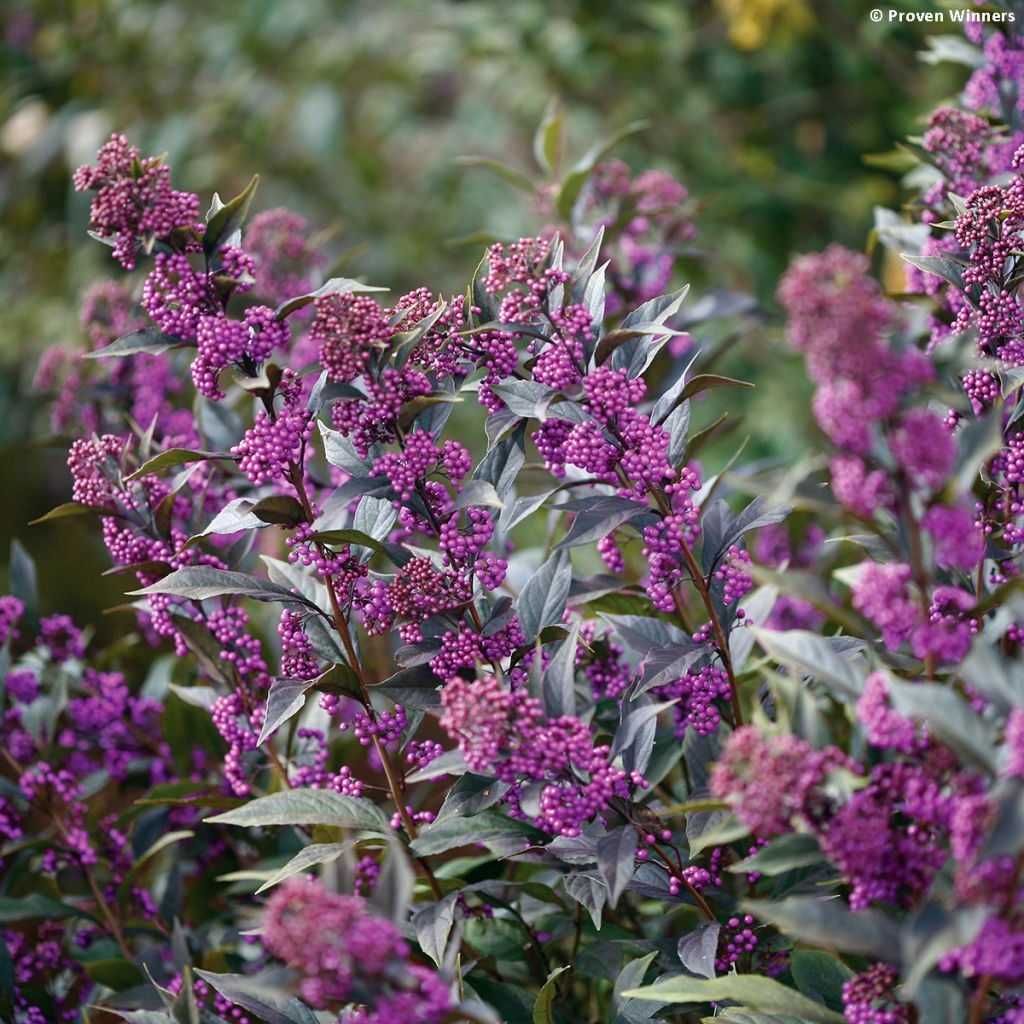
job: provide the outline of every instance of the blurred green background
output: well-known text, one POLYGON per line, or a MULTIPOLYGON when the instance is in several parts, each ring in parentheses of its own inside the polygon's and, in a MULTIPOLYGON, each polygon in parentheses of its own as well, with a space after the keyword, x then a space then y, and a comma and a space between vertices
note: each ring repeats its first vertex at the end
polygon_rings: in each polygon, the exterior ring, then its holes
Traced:
MULTIPOLYGON (((566 109, 570 145, 579 153, 596 139, 642 117, 652 124, 615 151, 635 169, 659 167, 678 176, 702 204, 697 220, 703 257, 680 269, 701 288, 720 284, 753 292, 771 308, 775 285, 791 255, 836 241, 862 246, 875 204, 898 205, 899 181, 861 160, 919 128, 923 115, 962 84, 961 70, 919 62, 924 32, 870 23, 868 2, 795 0, 378 0, 374 2, 250 0, 213 4, 196 0, 23 0, 4 6, 0 106, 0 463, 4 484, 2 537, 21 536, 34 554, 64 570, 59 576, 43 564, 44 592, 73 612, 116 601, 122 590, 114 579, 97 589, 92 523, 60 531, 23 524, 68 496, 63 450, 38 442, 45 420, 27 388, 38 353, 48 344, 77 340, 77 300, 87 284, 115 270, 106 250, 85 236, 89 200, 70 189, 70 175, 113 130, 123 131, 146 152, 168 151, 178 186, 207 196, 235 194, 256 170, 263 176, 256 206, 289 205, 330 235, 332 252, 354 256, 347 272, 402 289, 426 283, 440 290, 461 289, 479 258, 482 242, 457 241, 480 232, 517 236, 541 226, 527 198, 496 177, 457 162, 462 155, 483 154, 532 173, 531 135, 553 97, 566 109)), ((756 452, 792 454, 806 432, 808 391, 801 371, 766 328, 750 335, 729 369, 759 383, 758 391, 741 394, 756 452)))

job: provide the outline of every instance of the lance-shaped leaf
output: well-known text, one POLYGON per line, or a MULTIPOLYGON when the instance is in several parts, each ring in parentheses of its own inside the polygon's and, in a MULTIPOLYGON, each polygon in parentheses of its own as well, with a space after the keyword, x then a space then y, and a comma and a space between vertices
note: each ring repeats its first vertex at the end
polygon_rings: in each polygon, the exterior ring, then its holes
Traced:
POLYGON ((328 825, 367 829, 390 834, 390 821, 383 811, 367 799, 348 796, 329 790, 319 790, 308 788, 297 788, 250 800, 242 806, 205 820, 215 823, 247 827, 310 825, 328 825))
POLYGON ((222 203, 216 193, 207 220, 206 228, 203 238, 204 253, 208 261, 213 259, 222 245, 232 242, 232 235, 239 231, 244 223, 252 200, 259 183, 259 175, 254 175, 244 190, 226 203, 222 203))
POLYGON ((511 489, 525 461, 525 424, 520 423, 510 434, 494 444, 477 466, 472 479, 484 481, 492 485, 499 499, 503 502, 511 489))
POLYGON ((837 653, 825 638, 805 630, 774 631, 759 627, 751 627, 758 641, 767 653, 780 663, 794 667, 803 673, 821 681, 838 691, 838 695, 847 700, 858 700, 863 690, 865 673, 848 659, 837 653))
POLYGON ((679 939, 677 946, 677 955, 686 970, 696 976, 709 979, 715 977, 715 961, 721 924, 715 922, 708 922, 699 926, 693 931, 679 939))
POLYGON ((120 357, 139 354, 159 355, 173 349, 185 346, 187 342, 178 337, 162 333, 154 328, 144 328, 124 334, 106 347, 86 353, 84 357, 94 359, 120 357))
POLYGON ((603 915, 603 910, 607 903, 609 891, 605 882, 596 873, 584 872, 574 872, 563 876, 563 885, 567 893, 587 910, 590 915, 596 930, 600 931, 603 915))
POLYGON ((552 555, 534 574, 526 583, 520 595, 517 606, 520 625, 527 642, 531 643, 543 629, 561 621, 567 603, 572 573, 568 553, 562 550, 552 555))
POLYGON ((779 901, 753 900, 743 901, 742 908, 762 921, 774 925, 780 930, 804 943, 851 953, 857 953, 896 964, 900 963, 901 950, 899 928, 896 922, 881 912, 873 909, 851 912, 843 900, 833 897, 792 897, 779 901))
POLYGON ((995 775, 998 770, 996 758, 997 743, 993 730, 971 707, 966 700, 947 685, 923 682, 910 684, 890 678, 888 684, 894 709, 903 714, 926 722, 931 735, 948 746, 966 760, 991 775, 995 775))
POLYGON ((635 866, 635 857, 638 841, 636 829, 629 824, 616 829, 607 835, 598 840, 597 847, 598 868, 609 889, 609 906, 613 908, 633 877, 635 866))
POLYGON ((197 450, 182 448, 172 448, 161 452, 147 461, 137 470, 125 478, 125 482, 130 482, 140 477, 167 469, 190 463, 213 460, 220 460, 237 461, 238 457, 231 453, 197 450))
POLYGON ((557 979, 564 972, 570 969, 569 966, 563 966, 555 969, 549 974, 547 980, 538 993, 533 1011, 533 1024, 554 1024, 553 1010, 554 1002, 557 992, 557 979))
POLYGON ((332 278, 315 291, 290 299, 281 304, 275 311, 275 319, 280 320, 311 303, 320 297, 332 294, 366 293, 388 291, 386 288, 372 286, 347 278, 332 278))
POLYGON ((646 119, 628 124, 609 137, 594 143, 565 176, 560 185, 556 202, 559 213, 567 222, 571 217, 573 209, 588 178, 598 163, 616 146, 627 137, 647 128, 651 124, 646 119))
POLYGON ((275 731, 303 708, 308 690, 316 685, 316 679, 306 680, 283 678, 277 678, 272 682, 267 699, 266 716, 256 745, 262 745, 275 731))
POLYGON ((567 638, 562 642, 544 673, 542 691, 546 715, 552 718, 576 715, 575 684, 576 660, 580 625, 576 622, 567 638))
POLYGON ((809 1024, 845 1024, 843 1016, 773 979, 764 976, 733 974, 721 978, 703 979, 681 976, 662 980, 652 985, 625 991, 624 996, 643 999, 647 998, 669 1004, 706 1003, 733 1000, 757 1010, 791 1015, 809 1024))
POLYGON ((691 667, 702 658, 708 656, 712 648, 708 644, 674 643, 661 648, 654 647, 644 656, 642 679, 633 692, 635 698, 654 688, 682 678, 691 667))
POLYGON ((767 877, 773 877, 797 868, 805 867, 824 861, 825 857, 815 836, 808 833, 793 832, 779 837, 753 855, 737 863, 730 865, 727 870, 738 873, 748 873, 756 872, 767 877))
POLYGON ((164 594, 196 600, 204 600, 219 596, 234 595, 264 602, 298 603, 317 608, 310 601, 285 587, 262 578, 243 573, 222 570, 207 566, 194 566, 176 570, 158 582, 136 591, 129 592, 129 596, 146 596, 154 594, 164 594))
POLYGON ((451 892, 437 903, 430 904, 414 913, 411 920, 417 941, 425 954, 430 957, 439 968, 442 966, 448 942, 454 923, 454 916, 459 892, 451 892))
POLYGON ((256 976, 214 973, 196 968, 195 973, 230 1001, 255 1014, 268 1024, 318 1024, 319 1019, 315 1013, 297 998, 287 995, 279 980, 275 983, 256 976))
POLYGON ((555 506, 558 511, 572 512, 576 515, 565 537, 556 546, 562 548, 577 546, 599 540, 624 524, 646 515, 654 522, 653 514, 647 504, 611 495, 585 498, 555 506))
POLYGON ((612 625, 616 633, 639 654, 644 655, 668 645, 685 646, 693 643, 690 636, 674 625, 662 619, 636 615, 611 615, 604 616, 612 625))
POLYGON ((499 840, 514 838, 522 839, 523 848, 529 843, 535 843, 546 839, 545 834, 527 823, 494 811, 485 811, 473 817, 452 817, 436 822, 422 830, 409 847, 417 856, 430 856, 463 846, 481 843, 486 844, 499 840))
POLYGON ((257 895, 275 886, 297 874, 306 873, 313 867, 335 861, 356 845, 358 840, 353 839, 344 842, 311 844, 301 850, 279 869, 256 890, 257 895))

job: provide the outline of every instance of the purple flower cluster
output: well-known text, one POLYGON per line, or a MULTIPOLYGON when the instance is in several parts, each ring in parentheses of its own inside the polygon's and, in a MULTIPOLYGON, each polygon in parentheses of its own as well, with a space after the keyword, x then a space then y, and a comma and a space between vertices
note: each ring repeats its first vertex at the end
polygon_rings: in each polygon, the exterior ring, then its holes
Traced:
POLYGON ((139 150, 129 144, 125 135, 115 135, 99 150, 96 167, 80 167, 73 177, 76 190, 97 192, 90 209, 90 225, 101 235, 112 240, 114 257, 129 271, 134 268, 139 250, 149 253, 157 242, 164 242, 176 231, 201 235, 205 227, 199 220, 199 196, 178 191, 170 187, 170 170, 159 157, 142 158, 139 150))
POLYGON ((533 818, 538 826, 559 835, 577 836, 585 823, 603 815, 613 798, 628 799, 634 787, 645 785, 640 777, 613 766, 607 745, 596 745, 590 727, 575 717, 546 718, 540 701, 519 688, 507 689, 496 676, 485 676, 470 682, 455 676, 443 688, 441 727, 456 741, 471 770, 491 774, 514 786, 505 799, 514 809, 533 818), (540 783, 538 810, 531 814, 523 804, 523 792, 529 783, 540 783))
POLYGON ((282 884, 266 903, 263 919, 263 942, 271 954, 298 969, 301 975, 299 990, 305 1001, 318 1008, 355 1001, 365 1006, 351 1018, 363 1024, 395 1024, 415 1020, 427 1024, 440 1024, 452 1008, 448 990, 435 973, 408 962, 409 947, 394 924, 368 913, 364 899, 331 892, 310 878, 295 877, 282 884))

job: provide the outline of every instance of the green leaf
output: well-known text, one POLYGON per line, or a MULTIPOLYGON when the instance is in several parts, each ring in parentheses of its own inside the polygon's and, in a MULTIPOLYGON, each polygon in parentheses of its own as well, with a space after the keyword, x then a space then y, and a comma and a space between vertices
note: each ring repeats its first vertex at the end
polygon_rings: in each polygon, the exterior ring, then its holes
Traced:
POLYGON ((496 160, 480 156, 468 155, 456 158, 454 162, 459 165, 487 170, 530 195, 534 195, 538 187, 524 174, 496 160))
POLYGON ((570 220, 574 206, 589 176, 597 164, 601 160, 622 141, 629 136, 645 129, 651 124, 648 120, 633 122, 591 147, 562 180, 557 200, 557 210, 565 221, 570 220))
POLYGON ((521 591, 517 608, 520 624, 527 643, 531 643, 543 629, 561 621, 567 602, 572 576, 572 569, 567 551, 561 550, 551 556, 528 580, 521 591))
POLYGON ((805 630, 776 631, 754 626, 752 630, 763 649, 778 662, 796 668, 801 672, 825 683, 837 691, 839 696, 846 700, 858 700, 863 691, 865 672, 833 649, 825 638, 805 630))
POLYGON ((799 990, 811 996, 818 995, 829 1008, 841 1012, 843 1008, 842 990, 844 982, 853 977, 854 972, 836 957, 823 951, 798 949, 792 952, 790 958, 790 971, 799 990))
POLYGON ((23 897, 0 896, 0 922, 7 923, 37 918, 58 919, 79 916, 90 917, 72 906, 54 899, 41 893, 32 893, 23 897))
POLYGON ((667 1004, 705 1003, 732 1000, 762 1011, 795 1015, 812 1024, 843 1024, 844 1017, 771 978, 759 976, 736 974, 714 979, 701 979, 682 977, 666 979, 645 987, 625 991, 623 996, 659 1000, 667 1004))
POLYGON ((533 1012, 533 1024, 555 1024, 552 1010, 554 999, 557 993, 557 979, 561 974, 570 969, 569 964, 555 969, 550 973, 547 980, 538 993, 533 1012))
POLYGON ((134 881, 146 864, 164 850, 176 844, 193 837, 195 833, 189 830, 182 830, 164 834, 151 845, 142 855, 137 858, 125 876, 119 887, 119 898, 124 899, 127 895, 134 881))
POLYGON ((998 774, 996 737, 992 728, 971 707, 965 699, 947 685, 923 682, 910 684, 891 678, 888 682, 893 708, 900 713, 924 721, 933 737, 948 746, 964 759, 991 775, 998 774))
POLYGON ((960 264, 951 259, 935 256, 918 256, 906 253, 901 253, 902 259, 921 270, 941 278, 951 284, 960 292, 965 290, 962 274, 963 268, 960 264))
POLYGON ((732 387, 749 389, 757 386, 755 384, 745 381, 714 374, 699 374, 688 382, 680 394, 680 400, 684 400, 704 391, 720 388, 732 387))
POLYGON ((499 840, 522 838, 524 847, 529 843, 543 842, 548 838, 544 833, 525 822, 510 818, 499 812, 485 811, 472 817, 450 817, 427 826, 410 845, 412 852, 419 856, 430 856, 468 845, 486 844, 499 840))
POLYGON ((546 173, 555 173, 559 158, 564 126, 564 114, 558 111, 556 105, 552 103, 536 131, 533 140, 533 151, 535 159, 546 173))
MULTIPOLYGON (((204 252, 208 262, 214 258, 221 246, 229 240, 231 235, 242 226, 259 182, 259 175, 254 175, 242 193, 222 205, 208 216, 203 242, 204 252)), ((220 200, 215 195, 215 204, 220 200)))
POLYGON ((180 338, 160 332, 154 328, 148 327, 133 331, 122 336, 104 348, 85 353, 83 357, 95 359, 121 357, 138 354, 160 355, 172 349, 184 347, 187 343, 180 338))
POLYGON ((180 448, 171 448, 160 453, 145 462, 141 467, 125 478, 125 482, 130 482, 146 475, 152 474, 165 469, 196 462, 216 459, 223 460, 237 461, 238 457, 232 453, 195 450, 180 448))
POLYGON ((115 991, 120 991, 144 984, 145 976, 138 966, 130 961, 123 958, 111 958, 91 961, 84 965, 85 972, 91 981, 115 991))
POLYGON ((857 953, 894 963, 900 962, 900 942, 898 924, 879 911, 870 909, 853 912, 838 897, 791 897, 780 901, 747 900, 742 903, 743 909, 764 922, 775 925, 780 930, 809 945, 816 945, 852 953, 857 953))
POLYGON ((307 521, 304 508, 296 498, 286 495, 273 495, 264 498, 254 504, 248 512, 264 523, 292 527, 307 521))
POLYGON ((608 905, 613 908, 635 874, 635 858, 638 841, 636 829, 630 824, 616 829, 597 841, 597 857, 599 872, 609 888, 609 898, 608 905))
POLYGON ((521 986, 495 981, 475 971, 468 980, 468 985, 483 999, 497 1010, 506 1024, 531 1024, 532 1005, 533 1001, 529 993, 521 986))
POLYGON ((277 307, 275 311, 275 319, 279 321, 296 311, 315 301, 317 298, 331 294, 366 293, 387 291, 390 289, 367 285, 351 279, 343 278, 332 278, 315 291, 287 300, 277 307))
POLYGON ((38 605, 38 596, 37 573, 35 562, 18 539, 13 539, 10 548, 9 576, 11 593, 22 602, 28 615, 35 615, 38 605))
POLYGON ((311 535, 316 539, 331 547, 336 547, 346 545, 355 545, 367 548, 385 556, 396 566, 401 567, 408 563, 413 557, 412 553, 400 545, 385 541, 378 540, 363 531, 352 529, 338 529, 319 532, 311 535))
POLYGON ((108 516, 112 514, 109 509, 99 508, 75 502, 66 502, 54 508, 41 517, 30 521, 28 525, 36 525, 42 523, 71 517, 87 515, 108 516))
POLYGON ((267 700, 266 715, 257 743, 259 747, 281 726, 301 710, 304 706, 307 692, 318 684, 316 679, 303 680, 287 678, 275 678, 271 685, 267 700))
POLYGON ((312 844, 302 849, 260 886, 256 891, 257 895, 298 874, 307 872, 311 867, 335 861, 356 845, 358 841, 354 839, 343 842, 312 844))
POLYGON ((207 822, 248 827, 311 825, 318 824, 367 829, 389 834, 390 822, 384 812, 367 799, 348 796, 328 790, 317 790, 309 788, 296 788, 251 800, 239 808, 208 818, 207 822))
POLYGON ((149 586, 136 591, 129 592, 129 596, 147 596, 153 594, 168 594, 195 600, 204 600, 220 596, 241 596, 264 602, 299 603, 318 610, 309 600, 285 587, 262 578, 243 573, 227 571, 205 566, 195 566, 176 570, 163 579, 149 586))
POLYGON ((267 1024, 318 1024, 318 1016, 298 999, 282 992, 279 985, 271 985, 261 982, 258 977, 230 974, 219 974, 197 969, 196 974, 232 1002, 257 1015, 267 1024))
POLYGON ((767 846, 760 849, 756 854, 728 867, 731 872, 748 874, 756 871, 767 877, 773 877, 788 871, 822 862, 826 859, 815 836, 808 833, 797 833, 784 835, 774 840, 767 846))

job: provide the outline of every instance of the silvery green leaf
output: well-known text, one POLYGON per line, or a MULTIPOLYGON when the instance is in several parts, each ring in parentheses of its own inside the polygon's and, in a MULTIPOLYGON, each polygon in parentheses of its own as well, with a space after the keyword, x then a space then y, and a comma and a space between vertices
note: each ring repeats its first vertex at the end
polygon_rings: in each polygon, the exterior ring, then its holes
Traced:
POLYGON ((567 533, 558 544, 559 548, 571 547, 598 541, 626 523, 646 516, 652 523, 656 519, 647 504, 617 496, 609 495, 584 498, 554 506, 557 511, 575 512, 575 517, 567 533))
POLYGON ((776 838, 767 846, 760 849, 754 854, 728 867, 731 872, 748 874, 756 871, 765 877, 773 877, 797 868, 805 867, 825 861, 825 857, 815 836, 809 833, 794 832, 776 838))
POLYGON ((159 355, 176 348, 183 347, 189 343, 175 336, 162 333, 154 328, 148 327, 130 332, 120 337, 106 347, 85 353, 83 357, 94 359, 121 357, 139 354, 159 355))
POLYGON ((524 586, 518 599, 517 608, 520 625, 527 642, 531 643, 543 629, 561 621, 568 597, 572 574, 571 563, 566 551, 560 550, 553 554, 531 577, 524 586))
POLYGON ((410 849, 418 856, 431 856, 468 845, 485 844, 504 839, 520 839, 523 846, 545 840, 546 835, 526 822, 513 819, 500 812, 486 810, 472 817, 453 816, 426 826, 410 844, 410 849))
POLYGON ((425 954, 431 958, 438 967, 442 967, 449 938, 453 927, 455 910, 459 892, 452 892, 439 901, 415 912, 412 917, 411 922, 418 943, 425 954))
POLYGON ((435 820, 439 822, 451 817, 458 816, 465 818, 473 817, 497 803, 511 787, 509 783, 504 783, 489 777, 467 772, 458 779, 449 789, 435 820))
POLYGON ((903 981, 902 993, 905 999, 913 999, 923 981, 945 955, 955 949, 971 944, 992 912, 988 907, 963 905, 952 909, 930 900, 915 910, 901 928, 903 962, 908 966, 903 981))
POLYGON ((341 469, 356 478, 367 478, 374 461, 379 454, 379 446, 373 445, 366 459, 361 456, 350 439, 339 431, 335 430, 318 420, 317 424, 323 440, 326 459, 331 465, 341 469))
POLYGON ((995 775, 999 768, 996 760, 997 740, 992 728, 971 707, 967 701, 947 685, 922 682, 910 684, 892 678, 887 681, 894 709, 900 713, 926 722, 931 736, 950 747, 961 757, 991 775, 995 775))
POLYGON ((576 657, 580 627, 579 623, 575 623, 569 635, 559 646, 544 673, 542 690, 546 714, 551 718, 576 715, 575 681, 576 669, 576 657))
POLYGON ((820 998, 829 1008, 840 1012, 844 1010, 843 985, 854 976, 854 972, 838 958, 826 951, 797 949, 792 952, 790 959, 790 972, 799 990, 811 998, 820 998))
POLYGON ((677 947, 678 957, 686 970, 696 976, 709 979, 715 977, 715 961, 721 925, 716 922, 708 922, 699 926, 693 931, 679 939, 677 947))
POLYGON ((624 991, 623 996, 659 1000, 666 1004, 704 1003, 734 1000, 754 1009, 793 1015, 810 1024, 844 1024, 843 1016, 769 977, 747 974, 731 974, 719 978, 703 979, 681 976, 667 978, 645 987, 624 991))
POLYGON ((494 445, 479 463, 473 475, 473 479, 485 481, 493 486, 500 500, 504 501, 525 461, 525 424, 520 423, 512 432, 494 445))
POLYGON ((614 830, 597 841, 597 849, 598 869, 609 890, 608 905, 613 908, 633 877, 635 865, 635 857, 638 841, 637 830, 631 825, 625 825, 614 830))
POLYGON ((303 708, 308 690, 316 685, 316 679, 306 680, 283 678, 275 678, 272 683, 267 698, 266 716, 256 745, 262 745, 275 731, 303 708))
POLYGON ((147 596, 153 594, 166 594, 200 601, 219 596, 234 595, 264 602, 277 602, 315 606, 304 597, 268 580, 247 574, 218 569, 208 566, 194 566, 176 570, 156 583, 136 591, 129 592, 129 596, 147 596))
POLYGON ((808 945, 818 945, 844 952, 857 953, 896 964, 902 960, 899 927, 895 921, 879 911, 872 909, 851 912, 843 900, 834 896, 817 897, 790 897, 779 901, 757 900, 744 901, 742 907, 761 921, 774 925, 782 931, 808 945))
POLYGON ((257 1015, 268 1024, 319 1024, 317 1015, 297 998, 287 995, 279 981, 274 982, 261 976, 218 974, 196 968, 195 973, 228 1000, 257 1015))
POLYGON ((251 800, 239 807, 207 819, 209 822, 247 827, 262 827, 286 825, 328 825, 372 830, 390 834, 390 819, 371 800, 348 796, 329 790, 319 790, 308 788, 295 788, 251 800))
POLYGON ((326 282, 314 291, 288 300, 279 305, 275 311, 275 319, 280 320, 311 303, 321 296, 332 294, 367 293, 388 291, 390 289, 366 285, 354 280, 343 278, 332 278, 326 282))
POLYGON ((283 866, 279 869, 256 890, 257 895, 298 874, 306 874, 313 867, 323 864, 330 863, 344 855, 348 851, 356 846, 357 840, 353 839, 338 843, 315 843, 305 847, 296 854, 283 866))
POLYGON ((614 632, 639 654, 644 655, 667 645, 681 646, 692 644, 691 637, 672 624, 662 619, 644 616, 607 614, 603 616, 612 625, 614 632))
POLYGON ((494 487, 490 482, 482 480, 470 480, 461 490, 453 506, 456 510, 469 507, 491 507, 501 510, 505 510, 505 505, 494 487))
POLYGON ((805 630, 774 631, 759 627, 750 627, 761 646, 773 658, 829 685, 845 700, 858 700, 863 690, 866 673, 849 659, 838 654, 825 638, 805 630))
POLYGON ((568 894, 585 908, 591 916, 595 929, 600 930, 604 908, 607 903, 609 893, 607 886, 604 881, 594 874, 585 872, 573 872, 562 877, 562 883, 568 894))

